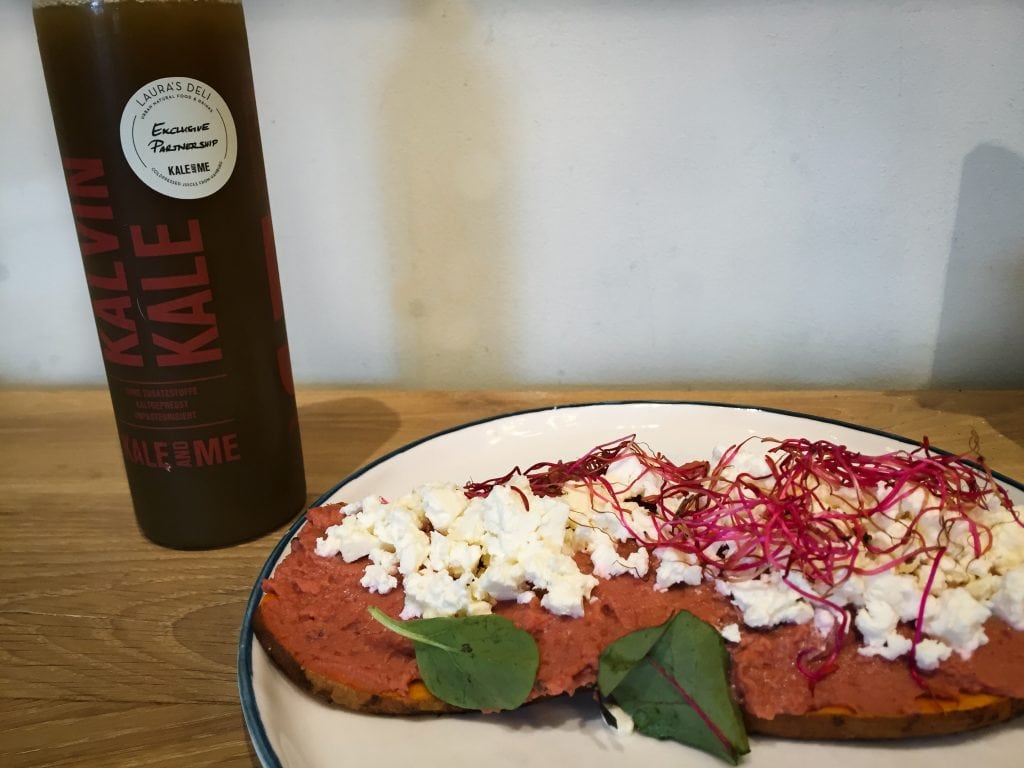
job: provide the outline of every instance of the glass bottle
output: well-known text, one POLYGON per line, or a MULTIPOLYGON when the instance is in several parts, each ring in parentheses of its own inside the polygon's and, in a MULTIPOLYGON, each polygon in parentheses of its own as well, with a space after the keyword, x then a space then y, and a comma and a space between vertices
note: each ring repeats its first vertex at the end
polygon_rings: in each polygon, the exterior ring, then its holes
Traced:
POLYGON ((242 4, 234 0, 34 0, 33 12, 47 88, 136 518, 143 533, 158 544, 178 548, 215 547, 254 538, 292 519, 305 504, 305 481, 296 408, 242 4))

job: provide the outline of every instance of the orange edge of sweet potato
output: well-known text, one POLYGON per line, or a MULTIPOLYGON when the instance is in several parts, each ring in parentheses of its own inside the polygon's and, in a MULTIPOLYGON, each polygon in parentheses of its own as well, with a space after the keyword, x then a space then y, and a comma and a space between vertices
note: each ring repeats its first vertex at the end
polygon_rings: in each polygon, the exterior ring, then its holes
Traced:
MULTIPOLYGON (((918 711, 906 714, 868 715, 857 714, 848 708, 831 706, 800 715, 779 715, 773 718, 761 718, 745 713, 746 726, 751 733, 803 740, 877 740, 915 738, 964 732, 992 725, 1024 714, 1024 701, 986 694, 965 694, 955 700, 921 696, 918 701, 918 711)), ((406 691, 365 692, 339 681, 329 680, 302 667, 266 628, 258 609, 253 615, 253 630, 261 645, 275 663, 293 682, 327 702, 352 710, 381 714, 405 714, 455 712, 459 710, 433 696, 421 681, 414 681, 406 691)), ((276 599, 273 595, 266 594, 262 600, 276 599)))

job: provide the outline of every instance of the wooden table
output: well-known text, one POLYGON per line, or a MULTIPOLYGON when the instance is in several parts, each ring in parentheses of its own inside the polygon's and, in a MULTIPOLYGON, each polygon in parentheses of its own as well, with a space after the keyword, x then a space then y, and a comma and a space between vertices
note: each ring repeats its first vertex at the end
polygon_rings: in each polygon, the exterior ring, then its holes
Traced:
MULTIPOLYGON (((0 700, 0 766, 256 766, 238 701, 235 666, 236 645, 248 591, 281 530, 248 544, 207 552, 176 552, 146 542, 135 528, 106 390, 69 391, 0 391, 0 700)), ((966 452, 975 433, 990 465, 1011 477, 1024 478, 1024 391, 973 392, 759 391, 671 391, 417 392, 362 389, 300 390, 299 401, 310 501, 364 463, 411 440, 472 419, 546 405, 614 399, 680 399, 771 406, 854 422, 916 438, 927 435, 937 447, 966 452)))

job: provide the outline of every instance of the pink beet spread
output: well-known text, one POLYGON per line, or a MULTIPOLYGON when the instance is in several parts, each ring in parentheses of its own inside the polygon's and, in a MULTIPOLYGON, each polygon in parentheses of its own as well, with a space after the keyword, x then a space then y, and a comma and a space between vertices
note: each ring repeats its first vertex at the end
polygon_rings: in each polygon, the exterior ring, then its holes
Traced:
MULTIPOLYGON (((266 595, 260 607, 262 621, 279 642, 304 668, 358 690, 404 694, 419 676, 411 643, 381 626, 366 613, 372 604, 391 616, 399 616, 405 600, 400 588, 386 595, 371 594, 359 584, 365 562, 345 563, 339 558, 315 555, 315 541, 342 518, 339 504, 310 510, 307 523, 292 543, 292 550, 263 586, 266 595)), ((927 693, 913 680, 906 660, 891 661, 857 654, 857 636, 848 637, 839 656, 837 669, 812 686, 796 667, 797 655, 824 643, 811 624, 783 626, 764 631, 742 627, 740 643, 727 643, 732 660, 731 677, 736 698, 751 715, 768 719, 780 714, 800 715, 825 706, 843 707, 857 713, 898 715, 918 711, 918 699, 927 693)), ((742 621, 738 611, 710 585, 673 587, 666 592, 656 592, 648 581, 625 575, 599 583, 582 619, 553 616, 537 604, 500 604, 494 609, 531 633, 537 641, 541 661, 532 697, 569 693, 595 682, 599 654, 609 643, 634 630, 663 623, 674 612, 685 609, 718 628, 742 621)), ((953 696, 956 692, 987 693, 1024 699, 1024 634, 993 618, 985 628, 990 641, 965 661, 955 654, 934 673, 921 675, 935 696, 953 696)))

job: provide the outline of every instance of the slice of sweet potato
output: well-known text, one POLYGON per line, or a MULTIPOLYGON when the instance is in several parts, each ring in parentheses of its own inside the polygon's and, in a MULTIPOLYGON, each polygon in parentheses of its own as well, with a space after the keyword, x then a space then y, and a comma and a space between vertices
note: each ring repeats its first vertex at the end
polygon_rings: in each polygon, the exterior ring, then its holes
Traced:
MULTIPOLYGON (((302 665, 290 650, 286 648, 267 626, 258 607, 253 616, 252 626, 256 639, 274 663, 292 682, 321 700, 348 710, 385 715, 395 715, 454 712, 458 709, 433 696, 422 682, 414 682, 406 692, 360 690, 342 680, 329 678, 302 665)), ((271 595, 264 595, 262 601, 278 599, 271 595)))
MULTIPOLYGON (((863 715, 838 707, 830 707, 800 715, 779 715, 769 720, 745 713, 746 726, 751 733, 802 740, 888 740, 935 736, 964 732, 992 725, 1024 714, 1024 701, 984 694, 965 694, 955 701, 921 697, 919 712, 905 715, 863 715)), ((273 661, 296 685, 328 703, 350 710, 381 715, 406 715, 456 712, 460 710, 433 696, 420 681, 413 683, 407 692, 367 691, 353 687, 342 680, 330 679, 303 667, 267 628, 258 609, 253 618, 254 635, 273 661)))
MULTIPOLYGON (((335 558, 321 558, 314 553, 316 538, 341 515, 337 509, 311 510, 310 522, 293 543, 294 547, 265 586, 265 594, 253 617, 254 635, 276 665, 301 688, 328 702, 350 710, 388 715, 451 712, 457 709, 433 697, 418 678, 410 643, 384 630, 367 616, 366 607, 372 602, 390 615, 398 615, 404 599, 399 592, 373 596, 359 585, 361 567, 335 558), (310 638, 323 649, 345 650, 355 642, 372 656, 361 672, 346 679, 347 661, 339 663, 337 655, 318 656, 308 648, 295 647, 295 643, 309 645, 310 638), (308 668, 299 659, 319 659, 308 668), (343 607, 347 611, 342 622, 335 621, 343 607), (373 691, 377 679, 389 680, 373 691), (378 675, 378 667, 393 674, 378 675), (291 630, 301 624, 302 630, 293 634, 291 630)), ((745 716, 751 733, 801 739, 896 739, 939 735, 972 730, 1024 714, 1024 700, 1011 685, 1008 696, 961 694, 955 700, 915 699, 916 689, 903 681, 903 700, 894 701, 894 680, 907 677, 906 665, 865 662, 852 647, 843 669, 856 678, 871 680, 870 688, 888 694, 871 699, 880 706, 895 706, 894 713, 865 714, 863 701, 858 712, 833 706, 800 714, 780 714, 770 718, 755 716, 756 706, 750 703, 745 716)), ((599 651, 628 628, 658 624, 674 611, 685 608, 719 627, 738 619, 694 598, 701 587, 656 593, 641 580, 622 577, 601 584, 599 605, 587 611, 586 618, 567 621, 558 629, 524 613, 529 606, 501 607, 522 626, 533 631, 548 665, 547 676, 566 677, 556 686, 539 685, 537 697, 594 685, 599 651), (604 640, 582 641, 581 632, 593 632, 596 623, 604 640), (640 611, 658 602, 660 613, 640 611)), ((737 689, 742 707, 745 693, 807 685, 797 673, 771 674, 799 645, 786 650, 782 639, 800 630, 785 627, 769 632, 749 633, 760 645, 742 661, 737 646, 727 646, 734 655, 734 684, 753 663, 756 674, 737 689)), ((1003 631, 987 646, 990 665, 1006 658, 1021 658, 1024 632, 1003 631)), ((704 591, 705 598, 718 594, 711 588, 704 591)), ((970 690, 984 690, 987 686, 976 683, 970 690)), ((733 611, 724 598, 714 598, 733 611)))
POLYGON ((992 725, 1024 714, 1024 701, 984 694, 964 694, 957 700, 921 699, 921 712, 902 715, 863 715, 837 707, 830 707, 800 715, 780 715, 769 720, 745 715, 748 730, 753 733, 794 739, 815 740, 887 740, 928 737, 965 732, 992 725))

